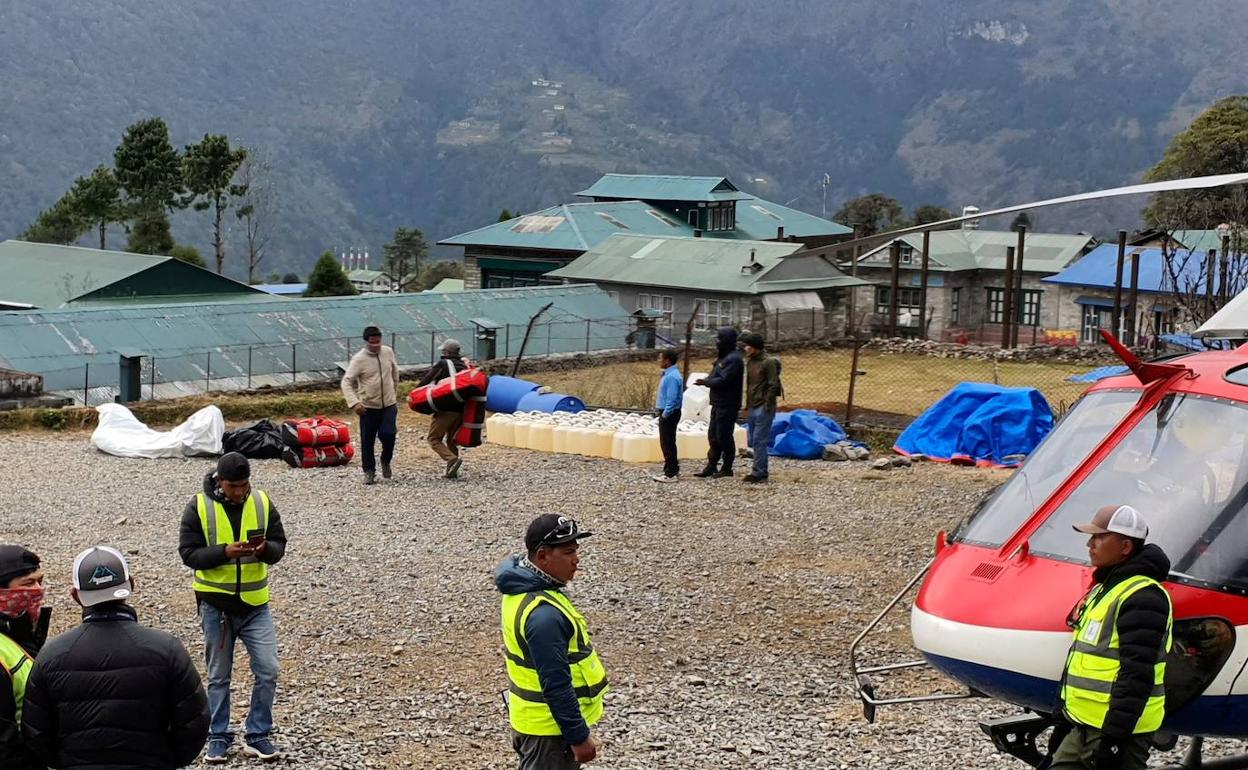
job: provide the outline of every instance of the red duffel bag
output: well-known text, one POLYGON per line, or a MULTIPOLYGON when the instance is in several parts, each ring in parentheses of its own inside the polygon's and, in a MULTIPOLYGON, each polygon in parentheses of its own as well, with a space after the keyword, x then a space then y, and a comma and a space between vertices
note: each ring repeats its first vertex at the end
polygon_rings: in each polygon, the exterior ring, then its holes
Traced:
POLYGON ((292 418, 284 421, 281 430, 283 441, 289 446, 297 448, 331 446, 351 443, 350 430, 348 423, 318 415, 317 417, 296 420, 292 418))
POLYGON ((287 447, 283 452, 283 458, 291 467, 300 468, 332 467, 348 464, 354 456, 354 446, 349 444, 316 447, 312 446, 297 448, 287 447))
POLYGON ((428 414, 444 411, 459 411, 462 405, 466 405, 471 398, 484 396, 488 386, 488 376, 479 368, 469 368, 460 371, 449 377, 411 391, 408 400, 409 408, 419 413, 428 414))
POLYGON ((485 406, 486 400, 485 396, 473 396, 465 405, 462 424, 456 432, 455 439, 457 446, 465 448, 479 447, 483 442, 483 429, 486 410, 485 406))

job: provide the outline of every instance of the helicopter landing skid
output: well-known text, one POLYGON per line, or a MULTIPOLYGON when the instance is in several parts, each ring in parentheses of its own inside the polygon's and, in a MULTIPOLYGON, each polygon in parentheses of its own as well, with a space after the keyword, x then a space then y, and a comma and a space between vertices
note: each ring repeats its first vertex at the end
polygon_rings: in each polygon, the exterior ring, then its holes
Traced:
POLYGON ((1203 760, 1203 737, 1197 736, 1192 738, 1192 742, 1181 764, 1166 767, 1162 770, 1245 770, 1248 766, 1248 753, 1208 760, 1203 760))

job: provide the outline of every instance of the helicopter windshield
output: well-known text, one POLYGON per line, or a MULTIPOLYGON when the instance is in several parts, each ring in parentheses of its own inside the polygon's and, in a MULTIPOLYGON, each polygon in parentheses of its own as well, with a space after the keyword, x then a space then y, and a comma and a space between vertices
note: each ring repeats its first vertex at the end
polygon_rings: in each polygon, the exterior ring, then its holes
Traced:
POLYGON ((1087 521, 1100 506, 1111 504, 1129 504, 1140 510, 1150 527, 1148 540, 1161 546, 1172 561, 1172 576, 1248 593, 1248 406, 1192 394, 1170 394, 1164 397, 1112 450, 1030 538, 1031 552, 1087 563, 1086 537, 1071 530, 1071 525, 1087 521))
POLYGON ((1089 453, 1125 416, 1139 399, 1141 390, 1107 390, 1094 392, 1083 397, 1034 451, 1023 465, 974 516, 959 537, 962 541, 998 547, 1020 527, 1089 453))

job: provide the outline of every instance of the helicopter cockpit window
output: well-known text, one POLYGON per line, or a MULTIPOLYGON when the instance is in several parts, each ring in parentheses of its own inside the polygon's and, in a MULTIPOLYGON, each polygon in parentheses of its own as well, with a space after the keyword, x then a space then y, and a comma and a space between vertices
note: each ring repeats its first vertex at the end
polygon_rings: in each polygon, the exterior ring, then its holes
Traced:
POLYGON ((1081 399, 1034 451, 1024 464, 971 519, 966 528, 957 536, 963 541, 997 547, 1005 543, 1075 468, 1109 433, 1139 400, 1141 390, 1109 390, 1090 393, 1081 399))
POLYGON ((1071 525, 1087 520, 1099 507, 1109 504, 1130 504, 1142 512, 1151 529, 1147 540, 1159 544, 1171 559, 1174 578, 1248 593, 1248 407, 1233 402, 1188 394, 1169 394, 1145 416, 1030 538, 1031 552, 1087 563, 1086 537, 1072 531, 1071 525))

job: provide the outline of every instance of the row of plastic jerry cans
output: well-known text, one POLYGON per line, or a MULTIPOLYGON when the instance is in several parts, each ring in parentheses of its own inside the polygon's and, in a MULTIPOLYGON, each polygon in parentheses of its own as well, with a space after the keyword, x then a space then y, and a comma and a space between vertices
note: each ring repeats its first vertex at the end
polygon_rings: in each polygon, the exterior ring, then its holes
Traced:
MULTIPOLYGON (((486 420, 486 440, 495 444, 551 452, 576 454, 594 457, 611 458, 627 462, 646 463, 659 462, 663 460, 657 434, 641 434, 522 421, 498 415, 493 415, 486 420)), ((680 431, 677 435, 677 450, 679 459, 696 459, 705 457, 707 452, 707 438, 704 432, 680 431)), ((738 446, 744 446, 746 442, 746 429, 738 424, 733 435, 738 446)))

